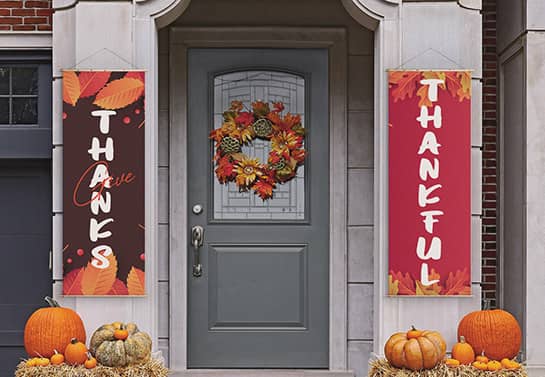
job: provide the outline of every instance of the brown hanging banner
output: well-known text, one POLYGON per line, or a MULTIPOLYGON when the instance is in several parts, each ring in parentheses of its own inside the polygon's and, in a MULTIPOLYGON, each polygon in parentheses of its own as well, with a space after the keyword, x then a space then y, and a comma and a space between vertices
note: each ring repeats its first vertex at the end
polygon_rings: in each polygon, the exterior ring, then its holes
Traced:
POLYGON ((63 71, 63 226, 64 248, 63 255, 64 277, 64 295, 77 296, 139 296, 145 294, 144 211, 144 164, 145 74, 141 71, 67 71, 63 71))

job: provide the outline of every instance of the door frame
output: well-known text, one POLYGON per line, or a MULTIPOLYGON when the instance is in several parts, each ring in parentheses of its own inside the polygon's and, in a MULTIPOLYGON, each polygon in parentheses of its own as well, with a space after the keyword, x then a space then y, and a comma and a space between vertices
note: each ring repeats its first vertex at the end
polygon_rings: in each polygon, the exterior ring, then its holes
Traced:
POLYGON ((330 174, 329 193, 330 197, 329 278, 329 370, 347 370, 347 189, 347 58, 346 33, 344 28, 245 27, 173 27, 170 31, 169 54, 169 158, 170 167, 169 186, 169 270, 170 274, 169 287, 169 358, 171 369, 177 371, 187 370, 187 261, 187 182, 186 165, 187 159, 187 49, 212 47, 238 48, 327 48, 329 52, 329 116, 330 174))

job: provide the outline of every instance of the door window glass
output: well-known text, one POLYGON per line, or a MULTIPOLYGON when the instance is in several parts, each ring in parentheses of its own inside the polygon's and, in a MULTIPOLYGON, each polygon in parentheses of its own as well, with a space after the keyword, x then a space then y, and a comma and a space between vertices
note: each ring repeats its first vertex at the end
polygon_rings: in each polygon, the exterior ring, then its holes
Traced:
MULTIPOLYGON (((223 112, 227 110, 233 101, 240 101, 250 110, 252 102, 258 101, 269 102, 283 102, 286 112, 299 115, 305 128, 309 130, 305 120, 305 81, 303 77, 285 72, 251 70, 219 75, 214 78, 214 128, 221 127, 223 120, 223 112)), ((251 191, 240 192, 235 183, 220 184, 216 178, 212 179, 213 185, 213 219, 218 220, 305 220, 305 165, 299 167, 296 178, 277 186, 272 199, 263 201, 251 191)), ((250 145, 242 146, 242 152, 252 158, 257 158, 261 161, 267 161, 267 157, 270 151, 270 141, 255 138, 250 145)))
POLYGON ((37 66, 29 67, 0 66, 0 126, 4 127, 12 125, 36 125, 38 122, 38 70, 37 66))

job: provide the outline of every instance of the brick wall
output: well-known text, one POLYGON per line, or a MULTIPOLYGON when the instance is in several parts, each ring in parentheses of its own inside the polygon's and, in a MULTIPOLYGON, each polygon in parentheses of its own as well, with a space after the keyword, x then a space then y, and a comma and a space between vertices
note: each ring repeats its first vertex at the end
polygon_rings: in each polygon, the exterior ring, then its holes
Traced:
POLYGON ((51 0, 0 0, 0 31, 52 31, 52 17, 51 0))
POLYGON ((497 95, 497 62, 496 39, 496 0, 483 0, 482 4, 483 30, 483 120, 482 128, 483 134, 483 206, 482 249, 482 284, 483 298, 491 300, 491 305, 495 308, 496 302, 496 201, 497 196, 496 155, 497 105, 496 101, 497 95))

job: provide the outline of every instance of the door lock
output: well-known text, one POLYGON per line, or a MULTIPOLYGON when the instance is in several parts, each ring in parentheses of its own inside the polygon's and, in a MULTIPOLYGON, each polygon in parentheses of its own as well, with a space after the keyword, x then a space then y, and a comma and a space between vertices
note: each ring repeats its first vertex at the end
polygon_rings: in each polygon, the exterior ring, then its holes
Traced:
POLYGON ((202 265, 200 262, 200 248, 202 247, 204 238, 204 230, 202 226, 197 225, 192 227, 191 232, 191 240, 193 248, 194 253, 193 274, 194 277, 198 277, 202 276, 202 265))

